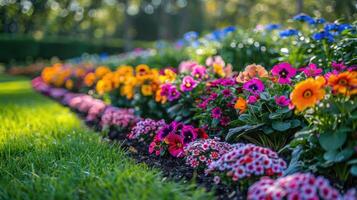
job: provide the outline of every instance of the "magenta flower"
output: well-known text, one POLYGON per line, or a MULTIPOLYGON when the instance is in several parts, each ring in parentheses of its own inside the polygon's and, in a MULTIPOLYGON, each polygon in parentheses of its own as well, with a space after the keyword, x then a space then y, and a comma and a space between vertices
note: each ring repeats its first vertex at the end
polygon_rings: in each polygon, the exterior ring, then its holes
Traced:
POLYGON ((247 100, 248 104, 253 104, 257 102, 258 100, 259 99, 255 96, 253 95, 248 97, 248 102, 247 100))
POLYGON ((290 99, 283 95, 281 96, 275 96, 275 100, 276 104, 282 107, 290 106, 289 105, 291 101, 290 100, 290 99))
POLYGON ((176 88, 177 87, 173 86, 169 88, 168 93, 168 99, 169 101, 173 101, 179 98, 180 97, 180 93, 179 92, 176 88))
POLYGON ((149 152, 150 154, 155 153, 156 156, 159 156, 163 150, 161 143, 161 142, 156 136, 153 141, 150 143, 149 148, 149 152))
POLYGON ((205 78, 207 71, 206 67, 201 65, 196 65, 193 69, 191 73, 192 76, 200 80, 201 79, 205 78))
POLYGON ((290 65, 289 63, 285 62, 281 63, 280 63, 276 65, 275 65, 271 71, 273 75, 274 76, 278 77, 278 82, 281 84, 289 84, 291 83, 291 79, 290 78, 294 77, 296 74, 297 70, 290 65))
POLYGON ((340 72, 346 69, 347 67, 343 62, 339 63, 338 63, 334 61, 332 61, 331 65, 333 69, 339 72, 340 72))
POLYGON ((317 65, 313 63, 310 63, 307 67, 303 68, 303 73, 308 77, 313 77, 321 75, 321 74, 323 71, 323 69, 317 67, 317 65))
POLYGON ((220 108, 218 107, 214 108, 211 112, 211 116, 216 119, 219 119, 221 116, 222 112, 220 108))
POLYGON ((175 157, 183 157, 184 155, 184 138, 182 136, 172 133, 170 133, 167 137, 168 146, 168 150, 171 155, 175 157))
POLYGON ((157 134, 157 139, 161 141, 163 141, 170 133, 174 132, 175 128, 172 124, 172 123, 168 125, 164 125, 161 129, 160 128, 157 134))
POLYGON ((183 80, 180 87, 182 91, 186 92, 189 91, 193 90, 197 85, 197 81, 196 81, 190 76, 185 76, 183 79, 183 80))
POLYGON ((264 84, 261 80, 257 78, 254 78, 250 80, 243 84, 243 89, 250 92, 255 95, 259 95, 259 93, 263 92, 265 88, 264 84))
POLYGON ((229 97, 231 95, 231 91, 228 89, 224 89, 222 92, 223 96, 225 97, 229 97))

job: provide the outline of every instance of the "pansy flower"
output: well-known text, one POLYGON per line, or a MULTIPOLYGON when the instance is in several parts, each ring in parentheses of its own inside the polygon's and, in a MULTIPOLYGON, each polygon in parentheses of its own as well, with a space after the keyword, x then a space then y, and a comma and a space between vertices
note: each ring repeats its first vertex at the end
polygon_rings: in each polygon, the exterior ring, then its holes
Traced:
POLYGON ((285 107, 289 105, 291 101, 290 100, 290 99, 283 95, 281 96, 275 96, 275 100, 276 104, 282 107, 285 107))
POLYGON ((275 65, 271 71, 273 75, 274 76, 278 77, 278 82, 281 84, 290 84, 291 82, 291 78, 295 76, 297 71, 296 69, 292 67, 289 63, 285 62, 281 63, 280 63, 276 65, 275 65))
POLYGON ((197 85, 197 81, 196 81, 190 76, 185 76, 183 79, 183 80, 181 84, 180 89, 184 92, 190 91, 194 89, 197 85))
POLYGON ((192 76, 200 80, 206 77, 207 71, 206 67, 201 65, 196 65, 193 69, 191 73, 192 76))
POLYGON ((265 89, 264 83, 259 79, 258 78, 254 78, 250 80, 243 84, 243 89, 250 92, 251 93, 255 95, 259 95, 259 93, 263 92, 265 89))

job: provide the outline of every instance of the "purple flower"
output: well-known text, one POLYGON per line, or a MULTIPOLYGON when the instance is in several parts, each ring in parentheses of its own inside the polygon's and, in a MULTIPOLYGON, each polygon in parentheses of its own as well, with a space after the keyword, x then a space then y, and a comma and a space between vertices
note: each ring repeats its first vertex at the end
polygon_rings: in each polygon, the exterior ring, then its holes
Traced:
POLYGON ((253 95, 248 97, 248 102, 249 104, 253 104, 257 102, 258 98, 255 96, 253 95))
POLYGON ((228 89, 224 89, 222 92, 223 96, 226 97, 227 97, 231 95, 231 91, 228 89))
POLYGON ((182 91, 186 92, 189 91, 193 90, 197 85, 197 81, 196 81, 190 76, 185 76, 183 79, 183 80, 180 87, 182 91))
POLYGON ((192 76, 198 79, 200 79, 204 78, 207 72, 207 70, 205 66, 200 65, 196 65, 193 69, 191 73, 192 76))
POLYGON ((220 108, 218 107, 214 108, 211 112, 211 116, 216 119, 219 119, 221 116, 222 112, 220 108))
POLYGON ((333 68, 335 70, 339 72, 340 72, 346 69, 347 67, 343 62, 339 63, 338 63, 334 61, 332 61, 331 65, 333 68))
POLYGON ((179 92, 176 88, 177 87, 173 86, 169 88, 168 93, 168 99, 169 101, 173 101, 179 98, 180 97, 180 93, 179 92))
POLYGON ((181 135, 184 139, 183 138, 184 144, 187 144, 196 140, 197 136, 197 134, 193 127, 191 126, 186 125, 184 126, 183 126, 181 131, 181 135))
POLYGON ((261 80, 257 78, 254 78, 250 80, 243 84, 243 89, 244 89, 255 95, 259 95, 259 93, 263 92, 265 88, 264 84, 261 80))
POLYGON ((303 68, 303 73, 308 77, 313 77, 321 75, 321 74, 323 70, 320 68, 318 68, 316 64, 312 63, 310 63, 307 67, 303 68))
POLYGON ((289 84, 291 83, 291 79, 290 78, 294 77, 296 74, 297 70, 290 65, 289 63, 285 62, 281 63, 280 63, 276 65, 275 65, 271 71, 273 75, 278 77, 278 82, 281 84, 289 84))
POLYGON ((275 100, 276 104, 282 107, 285 107, 289 105, 290 103, 290 99, 283 95, 281 96, 275 96, 275 100))
POLYGON ((158 132, 157 135, 159 140, 162 141, 172 132, 174 132, 175 128, 172 124, 172 123, 168 125, 164 125, 158 132))

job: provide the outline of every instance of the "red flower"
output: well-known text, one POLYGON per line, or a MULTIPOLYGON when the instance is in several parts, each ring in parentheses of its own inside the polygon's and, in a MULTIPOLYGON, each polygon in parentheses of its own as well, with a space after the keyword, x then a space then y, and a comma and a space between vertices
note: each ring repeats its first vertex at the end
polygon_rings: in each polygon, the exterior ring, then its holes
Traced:
POLYGON ((197 132, 198 136, 198 138, 207 139, 209 138, 208 134, 206 132, 203 128, 196 128, 195 131, 197 132))
POLYGON ((169 152, 172 156, 177 157, 183 157, 184 155, 184 141, 182 136, 172 133, 171 133, 167 136, 168 148, 169 152))

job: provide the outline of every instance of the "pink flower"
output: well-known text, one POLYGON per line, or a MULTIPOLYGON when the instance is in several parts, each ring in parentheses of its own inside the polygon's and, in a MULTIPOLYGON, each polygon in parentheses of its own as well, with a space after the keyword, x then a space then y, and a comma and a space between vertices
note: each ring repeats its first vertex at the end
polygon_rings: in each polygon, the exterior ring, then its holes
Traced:
POLYGON ((217 108, 212 109, 211 114, 212 117, 216 119, 219 119, 221 116, 222 112, 220 108, 219 107, 215 107, 217 108))
POLYGON ((182 91, 186 92, 189 91, 193 90, 197 85, 197 81, 196 81, 190 76, 185 76, 183 79, 183 80, 180 87, 182 91))
POLYGON ((310 63, 307 67, 303 68, 303 73, 308 77, 313 77, 321 75, 321 74, 323 71, 323 69, 317 67, 317 65, 313 63, 310 63))
POLYGON ((334 61, 332 61, 331 65, 333 69, 337 71, 338 72, 344 71, 347 67, 343 62, 339 63, 338 63, 334 61))
POLYGON ((276 65, 275 65, 271 71, 273 75, 274 76, 278 77, 278 82, 281 84, 289 84, 291 83, 291 79, 290 78, 294 77, 296 74, 297 70, 290 65, 289 63, 285 62, 281 63, 280 63, 276 65))
POLYGON ((290 99, 283 95, 281 96, 275 96, 275 100, 276 104, 282 107, 285 107, 289 105, 291 101, 290 100, 290 99))
POLYGON ((168 144, 168 149, 170 154, 175 157, 183 157, 184 155, 184 140, 182 136, 172 133, 171 133, 166 137, 168 144))
POLYGON ((263 92, 265 88, 264 84, 261 80, 257 78, 254 78, 250 80, 243 84, 243 89, 244 89, 255 95, 259 95, 259 93, 263 92))
POLYGON ((220 56, 212 56, 214 57, 210 57, 206 59, 206 66, 213 66, 213 64, 216 64, 221 66, 225 66, 225 63, 222 57, 220 56))
POLYGON ((180 73, 191 72, 193 68, 197 65, 198 65, 198 63, 194 61, 184 61, 180 63, 179 67, 179 71, 180 73))
POLYGON ((253 96, 249 96, 247 101, 249 104, 253 104, 257 102, 258 98, 256 96, 252 95, 253 96))
POLYGON ((156 156, 159 156, 161 153, 163 149, 161 145, 161 143, 160 138, 159 140, 156 136, 153 141, 150 143, 149 148, 149 152, 150 154, 155 153, 156 156))
POLYGON ((169 101, 173 101, 179 98, 180 97, 180 93, 179 92, 176 88, 177 87, 173 86, 169 88, 168 93, 168 99, 169 101))
POLYGON ((207 70, 205 66, 199 65, 195 65, 197 66, 193 67, 193 69, 191 73, 192 76, 198 79, 203 79, 205 76, 207 72, 207 70))

